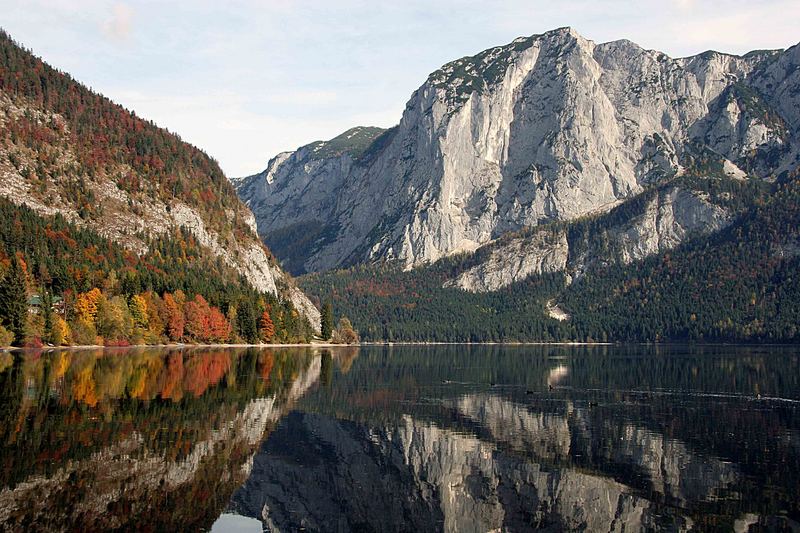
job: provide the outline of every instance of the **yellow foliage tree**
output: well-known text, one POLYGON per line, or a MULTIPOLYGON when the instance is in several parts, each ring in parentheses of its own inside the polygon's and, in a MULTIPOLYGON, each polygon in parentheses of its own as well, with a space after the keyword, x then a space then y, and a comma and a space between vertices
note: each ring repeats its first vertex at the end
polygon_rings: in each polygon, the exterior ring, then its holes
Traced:
POLYGON ((75 309, 76 318, 87 324, 94 324, 97 315, 99 302, 103 295, 99 288, 94 288, 87 292, 79 294, 76 300, 75 309))
POLYGON ((54 345, 58 346, 70 344, 71 341, 70 336, 70 330, 66 321, 59 316, 55 316, 53 320, 52 333, 52 341, 54 345))
POLYGON ((144 297, 140 295, 133 295, 130 300, 129 309, 135 324, 138 327, 146 330, 149 326, 149 321, 147 303, 144 297))

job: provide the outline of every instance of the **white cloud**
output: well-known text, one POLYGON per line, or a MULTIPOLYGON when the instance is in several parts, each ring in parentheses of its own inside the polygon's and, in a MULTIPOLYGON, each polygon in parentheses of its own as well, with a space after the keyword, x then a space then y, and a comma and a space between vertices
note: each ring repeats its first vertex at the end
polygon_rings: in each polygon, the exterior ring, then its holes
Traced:
POLYGON ((112 40, 120 42, 125 42, 130 38, 132 31, 134 12, 132 8, 126 4, 118 3, 112 7, 110 15, 102 24, 103 33, 112 40))

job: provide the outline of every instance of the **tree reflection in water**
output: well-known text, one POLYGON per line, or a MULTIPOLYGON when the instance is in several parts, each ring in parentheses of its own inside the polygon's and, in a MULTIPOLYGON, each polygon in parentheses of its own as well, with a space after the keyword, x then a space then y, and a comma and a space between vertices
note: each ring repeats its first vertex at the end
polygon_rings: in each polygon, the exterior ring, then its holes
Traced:
POLYGON ((236 513, 256 519, 268 530, 478 531, 567 530, 751 530, 795 528, 800 517, 800 359, 793 349, 746 347, 590 347, 411 346, 320 349, 129 349, 0 355, 0 477, 0 525, 3 529, 86 530, 108 529, 167 530, 207 530, 224 511, 222 526, 236 513))
POLYGON ((91 530, 120 528, 144 530, 183 530, 209 527, 226 506, 232 491, 246 479, 249 461, 260 442, 284 412, 319 376, 319 354, 314 350, 196 349, 174 350, 146 349, 62 351, 19 355, 3 354, 0 363, 1 455, 0 523, 4 529, 32 528, 38 530, 91 530))

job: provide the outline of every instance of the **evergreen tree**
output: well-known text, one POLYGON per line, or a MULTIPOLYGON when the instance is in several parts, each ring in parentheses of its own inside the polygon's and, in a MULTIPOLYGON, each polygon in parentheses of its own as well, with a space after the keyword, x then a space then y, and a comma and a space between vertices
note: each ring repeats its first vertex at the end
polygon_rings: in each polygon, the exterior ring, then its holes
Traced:
POLYGON ((54 324, 53 307, 53 300, 52 293, 48 290, 44 290, 42 293, 42 299, 41 306, 43 318, 43 332, 44 340, 49 343, 53 343, 53 328, 54 324))
POLYGON ((3 323, 14 335, 14 343, 19 346, 24 342, 27 307, 27 295, 24 269, 18 258, 14 256, 9 270, 0 285, 0 319, 3 323))
POLYGON ((249 343, 256 343, 258 340, 258 333, 255 313, 252 305, 249 300, 243 300, 239 305, 237 309, 236 320, 236 328, 238 333, 242 339, 249 343))
POLYGON ((321 336, 323 340, 328 340, 331 338, 333 326, 333 313, 332 306, 330 302, 326 302, 323 306, 321 317, 321 336))

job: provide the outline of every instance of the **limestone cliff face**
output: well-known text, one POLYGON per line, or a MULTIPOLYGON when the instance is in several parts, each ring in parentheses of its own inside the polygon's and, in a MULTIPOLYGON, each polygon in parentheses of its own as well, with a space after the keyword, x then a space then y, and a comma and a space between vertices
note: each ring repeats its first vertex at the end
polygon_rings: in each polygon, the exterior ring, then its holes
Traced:
MULTIPOLYGON (((722 173, 735 177, 754 176, 771 179, 793 166, 797 156, 797 47, 784 51, 755 52, 741 57, 712 52, 677 60, 627 41, 597 44, 564 27, 455 61, 434 72, 409 100, 399 125, 382 133, 376 131, 369 147, 321 153, 317 144, 275 157, 263 173, 238 181, 238 194, 256 214, 259 232, 293 272, 319 271, 361 262, 395 260, 409 268, 457 252, 472 251, 507 232, 603 212, 687 170, 697 153, 710 150, 722 173)), ((718 172, 705 167, 691 172, 718 172)))

